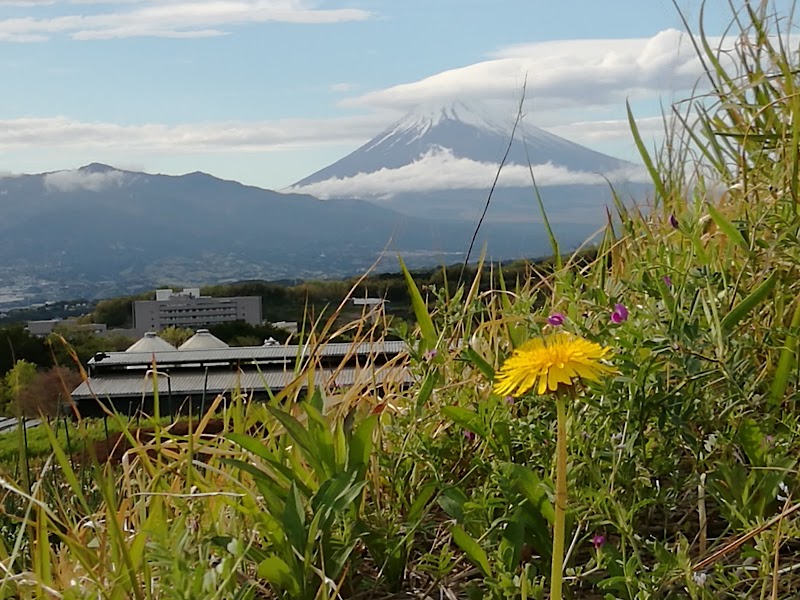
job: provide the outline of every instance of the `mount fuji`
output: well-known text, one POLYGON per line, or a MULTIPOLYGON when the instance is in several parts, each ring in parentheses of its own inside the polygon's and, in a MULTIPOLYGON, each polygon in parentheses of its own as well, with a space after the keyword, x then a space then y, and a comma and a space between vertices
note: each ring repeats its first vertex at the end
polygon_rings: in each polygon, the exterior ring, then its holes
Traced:
MULTIPOLYGON (((456 104, 420 109, 408 114, 349 155, 294 184, 287 191, 309 194, 324 199, 360 199, 417 218, 477 221, 511 137, 514 119, 494 119, 487 111, 456 104)), ((590 233, 605 222, 607 205, 611 202, 611 187, 621 198, 643 198, 650 189, 643 169, 635 164, 597 152, 528 124, 523 119, 518 125, 486 218, 487 222, 502 223, 541 222, 532 182, 532 171, 551 223, 559 224, 569 238, 565 244, 580 243, 590 233)))

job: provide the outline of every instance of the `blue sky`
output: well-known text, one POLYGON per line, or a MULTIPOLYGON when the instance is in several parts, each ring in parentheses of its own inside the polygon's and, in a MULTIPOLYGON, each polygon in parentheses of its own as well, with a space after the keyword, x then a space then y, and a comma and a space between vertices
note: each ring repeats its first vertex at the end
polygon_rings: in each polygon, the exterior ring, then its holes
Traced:
MULTIPOLYGON (((678 31, 683 27, 671 0, 564 0, 556 2, 513 0, 0 0, 0 171, 14 173, 70 169, 94 161, 153 172, 181 173, 199 170, 250 184, 280 189, 343 156, 415 107, 458 100, 479 102, 497 111, 511 110, 528 76, 528 121, 588 146, 628 159, 636 159, 624 122, 624 99, 630 97, 647 133, 658 130, 659 102, 681 97, 699 74, 678 31)), ((727 0, 707 0, 706 29, 714 35, 731 19, 727 0)), ((692 24, 697 24, 700 1, 678 0, 692 24)), ((778 11, 787 10, 788 0, 776 3, 778 11)))

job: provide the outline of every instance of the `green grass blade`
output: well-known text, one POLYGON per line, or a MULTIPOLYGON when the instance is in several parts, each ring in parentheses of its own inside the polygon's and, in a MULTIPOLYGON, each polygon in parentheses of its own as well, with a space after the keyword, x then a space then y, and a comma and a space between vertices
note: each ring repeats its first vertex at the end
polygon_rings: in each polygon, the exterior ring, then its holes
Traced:
POLYGON ((767 298, 774 288, 778 279, 778 272, 773 271, 770 276, 728 313, 722 320, 720 325, 722 332, 727 332, 734 328, 741 320, 757 306, 767 298))
POLYGON ((318 457, 314 441, 309 433, 300 423, 300 422, 288 413, 274 407, 266 407, 269 411, 284 427, 287 431, 289 435, 300 447, 309 464, 322 480, 326 479, 329 475, 325 466, 318 457))
POLYGON ((451 531, 453 540, 465 553, 470 560, 480 569, 484 576, 488 577, 492 577, 492 571, 486 554, 482 547, 462 528, 458 525, 454 525, 451 531))
POLYGON ((796 367, 798 360, 797 349, 798 351, 798 337, 800 334, 800 300, 796 304, 789 330, 783 347, 780 354, 778 364, 769 395, 770 402, 774 405, 778 404, 783 400, 788 384, 789 377, 792 370, 796 367))
POLYGON ((448 417, 456 424, 464 429, 468 430, 485 439, 490 435, 484 423, 478 414, 465 408, 456 406, 446 406, 442 408, 442 413, 448 417))
POLYGON ((471 347, 467 347, 464 351, 464 357, 478 369, 484 376, 487 380, 492 381, 495 375, 495 370, 478 352, 471 347))
POLYGON ((419 291, 410 273, 403 262, 402 258, 399 258, 401 268, 408 290, 412 305, 413 310, 419 326, 424 346, 421 351, 433 349, 437 346, 438 336, 427 306, 419 291))
POLYGON ((712 219, 719 229, 723 231, 728 238, 747 253, 750 254, 750 249, 748 244, 741 232, 729 221, 710 203, 707 204, 707 209, 712 219))
POLYGON ((661 176, 644 144, 633 114, 629 101, 626 101, 626 106, 629 126, 637 149, 652 180, 655 186, 658 198, 659 196, 664 202, 668 197, 667 191, 661 176))
POLYGON ((92 512, 89 507, 87 500, 83 492, 83 487, 79 481, 69 459, 63 449, 60 442, 53 431, 49 423, 45 422, 41 425, 45 431, 52 447, 53 452, 64 476, 72 492, 78 500, 86 514, 91 514, 92 512))
POLYGON ((529 171, 535 195, 543 221, 549 240, 555 261, 557 270, 559 270, 563 267, 563 263, 558 242, 551 227, 538 185, 537 185, 526 141, 523 139, 529 171))

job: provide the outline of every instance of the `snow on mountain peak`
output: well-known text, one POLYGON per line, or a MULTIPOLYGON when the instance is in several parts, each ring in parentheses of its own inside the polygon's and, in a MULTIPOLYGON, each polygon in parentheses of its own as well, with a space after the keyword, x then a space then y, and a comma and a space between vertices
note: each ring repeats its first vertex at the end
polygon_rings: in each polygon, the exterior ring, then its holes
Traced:
POLYGON ((504 130, 488 116, 488 111, 473 109, 458 101, 447 104, 422 105, 399 120, 392 128, 398 130, 418 130, 423 134, 431 128, 439 125, 445 121, 455 121, 482 129, 498 132, 504 130))
POLYGON ((393 140, 392 146, 401 140, 406 145, 410 144, 421 138, 433 129, 448 122, 458 123, 496 134, 507 135, 510 130, 499 125, 488 116, 486 111, 473 109, 458 101, 447 104, 438 104, 422 105, 410 112, 394 123, 363 149, 368 151, 381 145, 388 140, 393 140))

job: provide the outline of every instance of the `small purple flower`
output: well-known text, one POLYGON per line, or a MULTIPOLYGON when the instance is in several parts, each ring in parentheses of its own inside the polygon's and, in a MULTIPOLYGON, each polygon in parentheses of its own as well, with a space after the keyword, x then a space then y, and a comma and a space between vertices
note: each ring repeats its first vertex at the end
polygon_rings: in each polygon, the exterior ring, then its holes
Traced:
POLYGON ((592 537, 592 544, 595 550, 600 550, 605 543, 606 539, 604 535, 598 534, 592 537))
POLYGON ((664 284, 669 288, 671 288, 673 284, 670 275, 666 275, 662 277, 664 284))
POLYGON ((671 226, 675 229, 679 229, 680 225, 679 221, 678 220, 674 214, 671 214, 669 218, 669 222, 671 226))
POLYGON ((432 349, 425 352, 424 357, 426 361, 429 361, 436 357, 437 353, 437 350, 433 349, 432 349))
POLYGON ((626 307, 621 303, 617 303, 611 315, 611 319, 613 323, 618 324, 622 323, 628 319, 628 311, 626 307))
POLYGON ((565 320, 565 315, 559 312, 553 312, 547 319, 548 323, 553 326, 562 326, 565 320))
POLYGON ((475 433, 469 430, 464 430, 463 434, 465 438, 468 442, 472 442, 474 441, 476 436, 475 433))
POLYGON ((505 400, 508 405, 513 405, 515 401, 514 397, 509 395, 505 397, 505 400))

